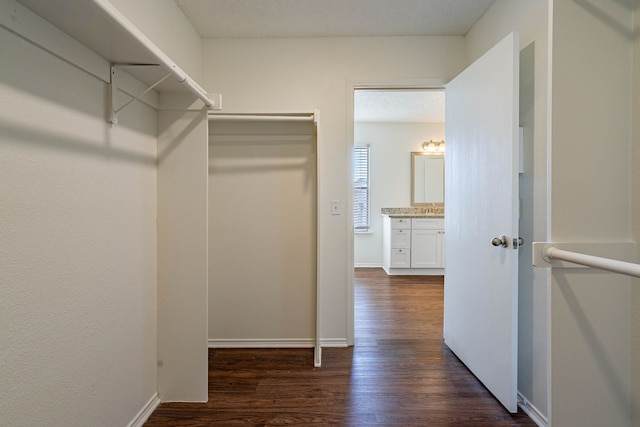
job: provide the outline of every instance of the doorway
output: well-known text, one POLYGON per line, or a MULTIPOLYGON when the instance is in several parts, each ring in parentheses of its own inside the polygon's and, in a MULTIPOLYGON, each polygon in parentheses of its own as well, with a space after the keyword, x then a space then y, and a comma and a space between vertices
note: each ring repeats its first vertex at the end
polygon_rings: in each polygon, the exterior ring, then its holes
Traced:
MULTIPOLYGON (((443 81, 425 81, 417 83, 351 84, 352 104, 348 110, 351 141, 354 147, 369 146, 368 219, 367 227, 354 230, 351 241, 352 267, 383 267, 383 245, 381 208, 411 208, 411 153, 423 151, 422 145, 426 142, 444 140, 444 96, 443 81)), ((353 295, 353 283, 349 283, 352 291, 348 294, 353 295)), ((350 195, 355 193, 354 188, 349 188, 350 195)), ((359 192, 357 202, 362 202, 359 192)), ((356 313, 352 312, 350 317, 351 321, 356 313)), ((350 331, 355 335, 355 330, 351 326, 350 331)), ((353 299, 348 306, 353 307, 353 299)), ((349 343, 353 343, 353 334, 349 343)))

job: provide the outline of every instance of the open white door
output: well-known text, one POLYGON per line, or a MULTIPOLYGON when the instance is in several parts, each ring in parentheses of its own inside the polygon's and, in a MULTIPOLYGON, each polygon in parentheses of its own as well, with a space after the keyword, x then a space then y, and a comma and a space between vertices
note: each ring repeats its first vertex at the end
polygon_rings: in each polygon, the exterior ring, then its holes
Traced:
POLYGON ((512 33, 470 66, 446 86, 446 117, 445 216, 446 244, 444 330, 446 344, 510 412, 517 412, 517 249, 512 240, 518 236, 519 201, 518 190, 518 94, 519 51, 517 34, 512 33), (505 246, 500 246, 501 240, 504 237, 505 246))

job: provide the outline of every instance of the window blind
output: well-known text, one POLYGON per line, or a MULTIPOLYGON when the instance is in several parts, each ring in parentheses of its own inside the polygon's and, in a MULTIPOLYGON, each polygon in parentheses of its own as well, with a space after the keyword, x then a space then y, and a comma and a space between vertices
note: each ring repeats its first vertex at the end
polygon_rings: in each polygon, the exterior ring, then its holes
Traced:
POLYGON ((353 150, 353 155, 354 199, 353 213, 354 211, 354 227, 355 231, 369 231, 370 185, 369 179, 370 157, 370 147, 366 146, 355 146, 353 150))

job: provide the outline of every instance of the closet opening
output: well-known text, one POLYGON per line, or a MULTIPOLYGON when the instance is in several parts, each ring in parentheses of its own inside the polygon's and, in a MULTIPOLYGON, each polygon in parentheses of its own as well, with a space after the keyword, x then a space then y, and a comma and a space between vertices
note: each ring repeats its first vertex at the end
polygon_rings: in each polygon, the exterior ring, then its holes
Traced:
POLYGON ((314 364, 320 365, 317 300, 318 286, 317 248, 318 234, 317 122, 312 114, 235 114, 231 115, 213 114, 209 120, 209 172, 208 176, 209 220, 208 242, 209 250, 209 309, 208 342, 210 348, 277 348, 306 347, 315 348, 314 364))

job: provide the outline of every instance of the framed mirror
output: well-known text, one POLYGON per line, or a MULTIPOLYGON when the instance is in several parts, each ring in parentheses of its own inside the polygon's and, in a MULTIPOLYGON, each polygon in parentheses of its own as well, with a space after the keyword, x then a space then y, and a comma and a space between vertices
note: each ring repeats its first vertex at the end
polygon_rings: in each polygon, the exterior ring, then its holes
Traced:
POLYGON ((430 154, 423 152, 411 152, 411 206, 421 206, 444 202, 444 155, 440 154, 436 155, 430 154))

